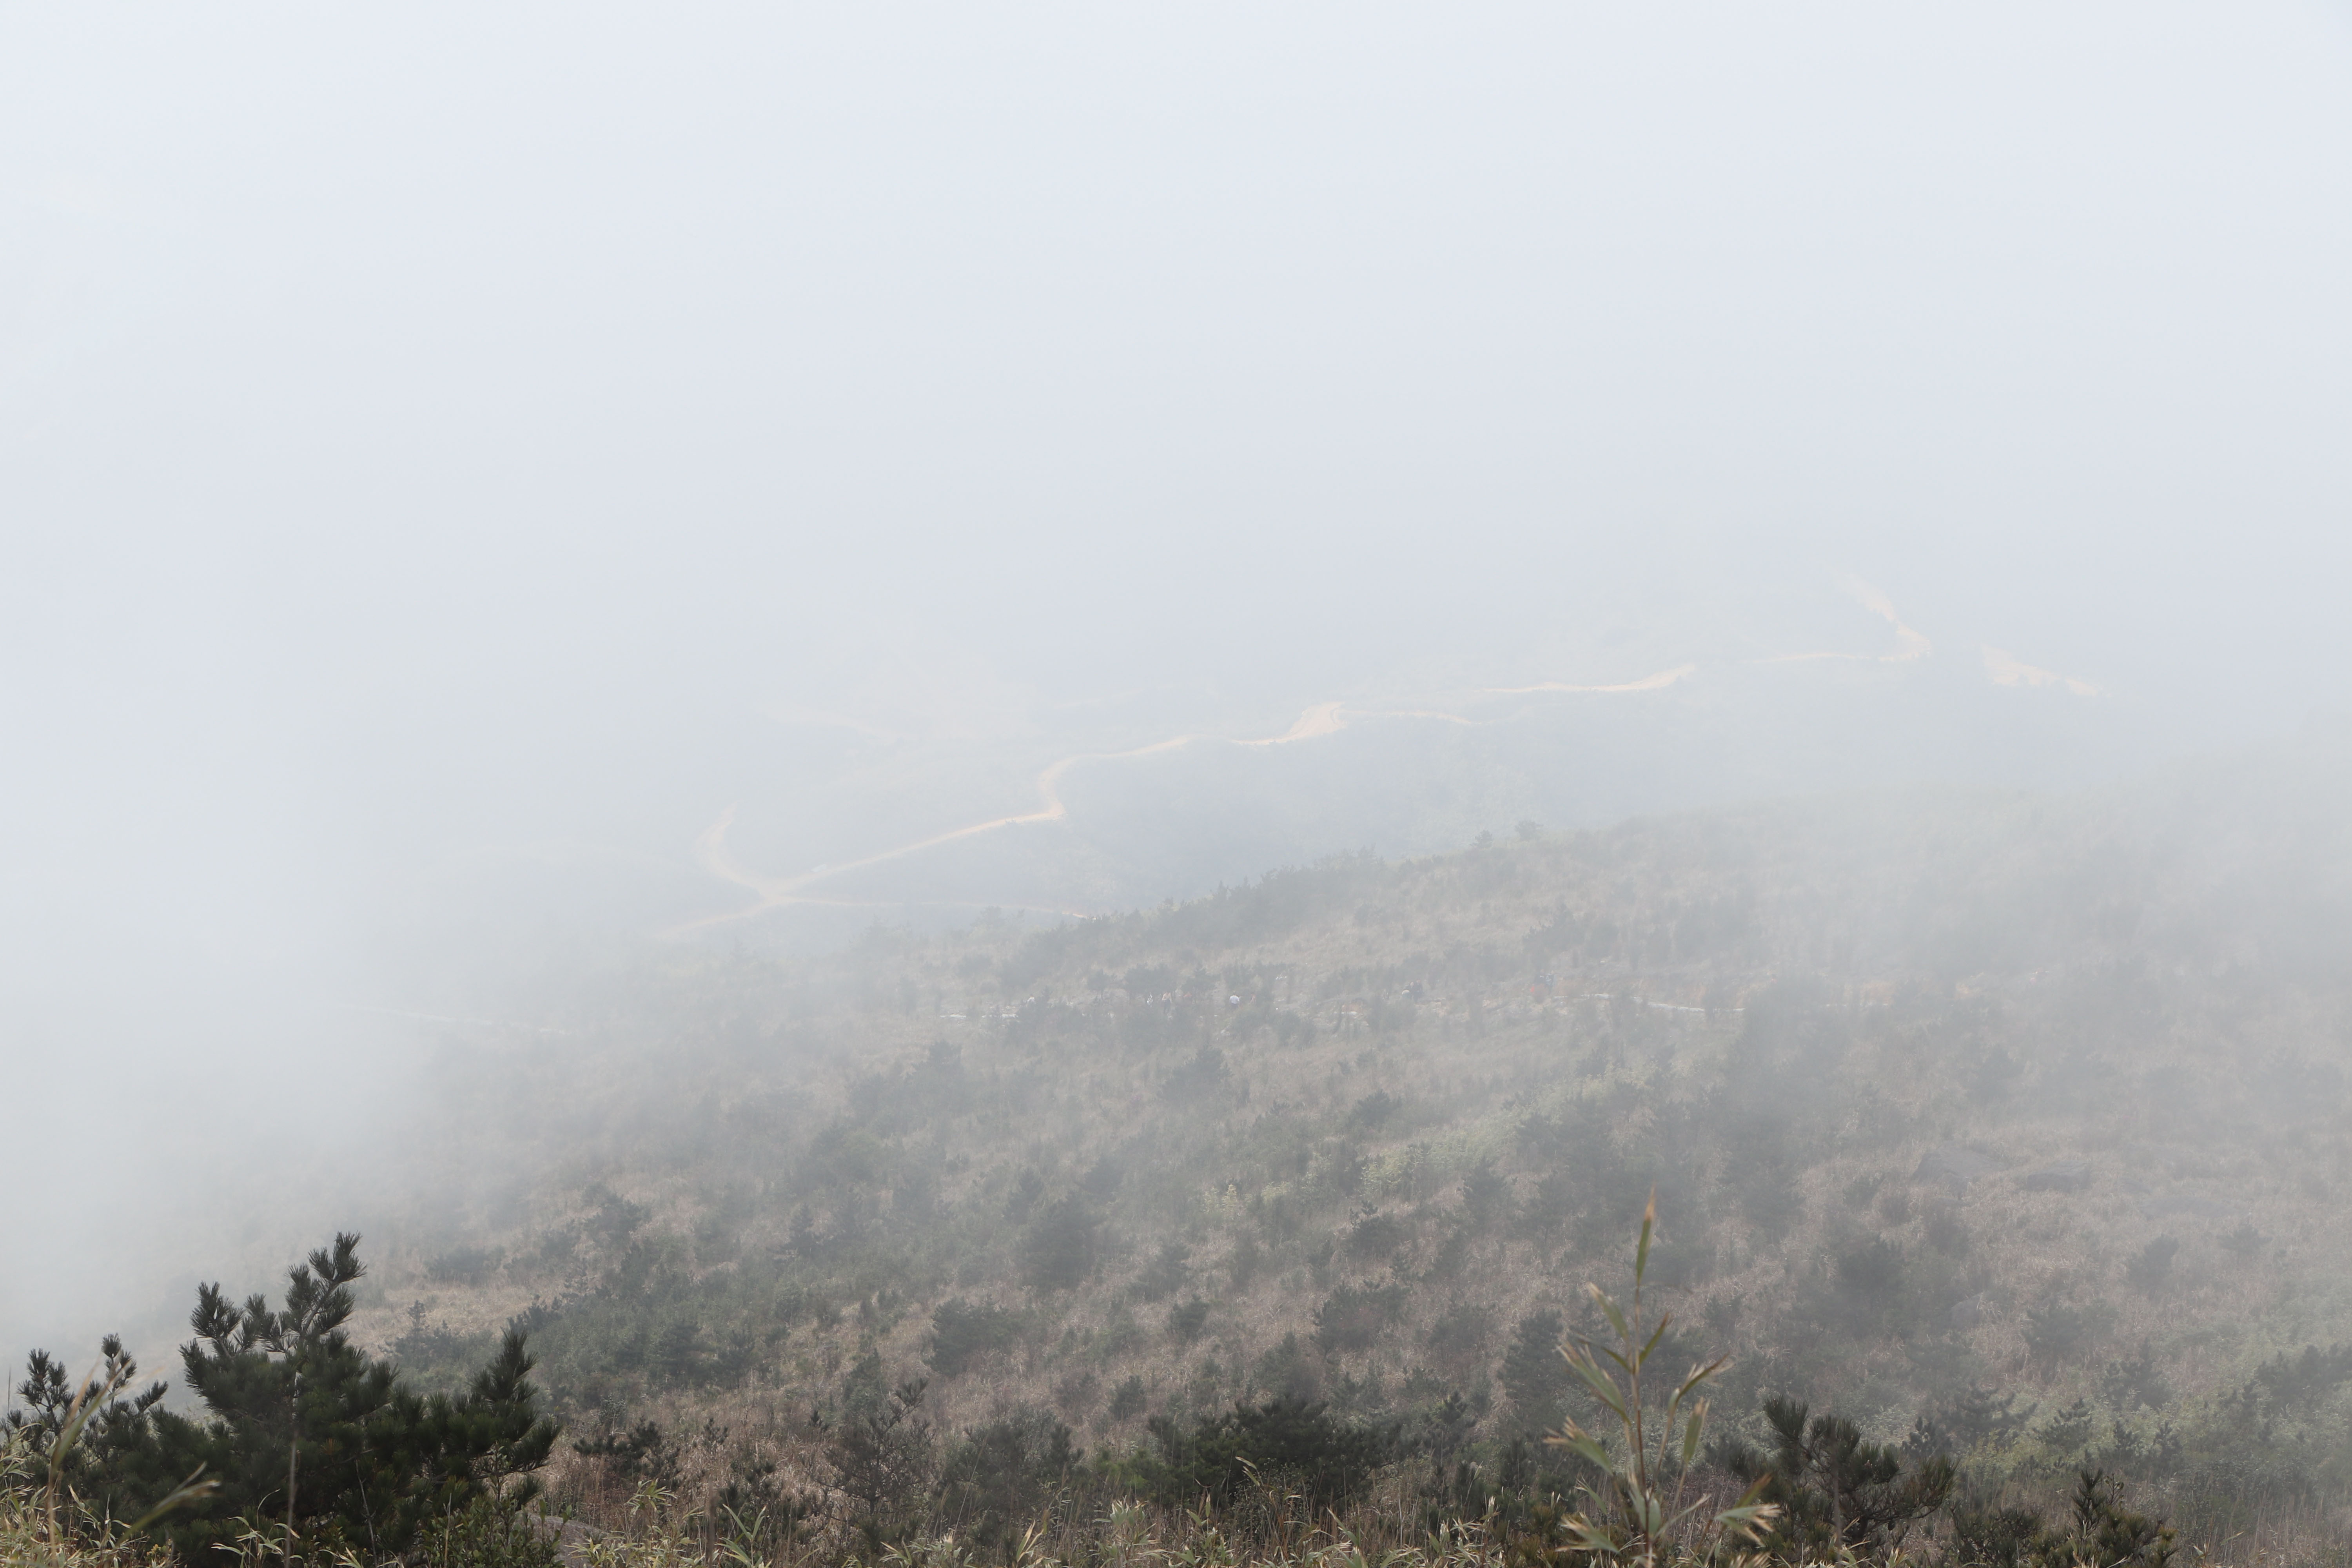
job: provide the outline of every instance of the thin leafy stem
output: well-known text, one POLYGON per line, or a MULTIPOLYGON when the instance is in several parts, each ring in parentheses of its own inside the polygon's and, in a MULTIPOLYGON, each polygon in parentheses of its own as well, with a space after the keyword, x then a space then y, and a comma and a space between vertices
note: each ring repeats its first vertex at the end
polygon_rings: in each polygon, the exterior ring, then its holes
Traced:
POLYGON ((1620 1342, 1615 1348, 1580 1335, 1563 1341, 1559 1350, 1570 1367, 1620 1427, 1623 1458, 1619 1461, 1601 1439, 1570 1417, 1549 1441, 1566 1447, 1602 1471, 1605 1497, 1585 1490, 1599 1507, 1569 1516, 1563 1524, 1574 1550, 1610 1563, 1653 1565, 1676 1541, 1696 1536, 1697 1556, 1714 1561, 1725 1547, 1746 1545, 1778 1510, 1760 1501, 1761 1482, 1732 1506, 1702 1520, 1704 1502, 1685 1502, 1703 1436, 1709 1403, 1699 1391, 1729 1363, 1721 1356, 1695 1366, 1673 1389, 1657 1418, 1654 1456, 1652 1417, 1643 1386, 1646 1365, 1664 1342, 1674 1315, 1662 1310, 1654 1325, 1646 1320, 1646 1265, 1656 1235, 1656 1193, 1651 1190, 1636 1240, 1630 1312, 1593 1283, 1586 1288, 1620 1342))

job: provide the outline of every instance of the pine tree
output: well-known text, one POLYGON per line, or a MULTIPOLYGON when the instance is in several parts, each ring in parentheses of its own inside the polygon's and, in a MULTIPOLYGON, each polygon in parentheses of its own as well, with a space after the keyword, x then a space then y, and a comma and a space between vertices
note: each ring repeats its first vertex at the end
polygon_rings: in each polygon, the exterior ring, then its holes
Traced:
POLYGON ((106 1398, 106 1391, 128 1387, 137 1374, 137 1365, 117 1335, 109 1334, 101 1341, 101 1363, 92 1376, 79 1386, 69 1382, 64 1365, 41 1349, 30 1352, 26 1378, 16 1391, 26 1405, 0 1418, 0 1432, 24 1434, 32 1454, 46 1458, 79 1402, 105 1400, 86 1422, 70 1460, 78 1469, 90 1463, 92 1455, 108 1451, 166 1395, 167 1385, 158 1380, 131 1398, 106 1398))
POLYGON ((844 1391, 844 1409, 829 1426, 826 1452, 838 1488, 859 1505, 866 1521, 879 1521, 887 1505, 923 1496, 930 1479, 935 1449, 929 1422, 919 1413, 928 1381, 917 1377, 888 1387, 878 1353, 869 1351, 851 1371, 844 1391))
POLYGON ((1560 1425, 1572 1376, 1559 1352, 1566 1331, 1565 1321, 1559 1312, 1545 1308, 1519 1321, 1502 1364, 1501 1380, 1514 1409, 1515 1429, 1525 1436, 1544 1433, 1560 1425))
POLYGON ((1761 1497, 1780 1510, 1773 1539, 1789 1556, 1832 1554, 1842 1549, 1864 1553, 1883 1552, 1899 1543, 1909 1525, 1941 1508, 1950 1499, 1958 1480, 1957 1466, 1948 1457, 1931 1454, 1906 1467, 1898 1448, 1868 1443, 1852 1421, 1828 1413, 1811 1415, 1806 1405, 1779 1395, 1764 1401, 1763 1413, 1776 1441, 1769 1454, 1735 1441, 1723 1445, 1716 1455, 1735 1478, 1761 1486, 1761 1497))
MULTIPOLYGON (((464 1511, 485 1498, 517 1505, 534 1490, 529 1474, 543 1463, 557 1436, 554 1423, 540 1415, 522 1331, 509 1327, 498 1353, 463 1394, 422 1396, 400 1384, 395 1367, 360 1352, 343 1331, 354 1307, 351 1288, 362 1275, 356 1235, 343 1234, 292 1270, 282 1305, 274 1310, 259 1293, 235 1305, 216 1283, 200 1287, 182 1366, 206 1415, 196 1419, 159 1407, 161 1386, 110 1408, 89 1458, 88 1496, 124 1518, 200 1468, 218 1489, 154 1526, 184 1558, 200 1559, 255 1527, 306 1543, 342 1543, 383 1555, 408 1549, 426 1522, 464 1511)), ((48 1357, 36 1352, 26 1393, 37 1422, 58 1385, 48 1357)))

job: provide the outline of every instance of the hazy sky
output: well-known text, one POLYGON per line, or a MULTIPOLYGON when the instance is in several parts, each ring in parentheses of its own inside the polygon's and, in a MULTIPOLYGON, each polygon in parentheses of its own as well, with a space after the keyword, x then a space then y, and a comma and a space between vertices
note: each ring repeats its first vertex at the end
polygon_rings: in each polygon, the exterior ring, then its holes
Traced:
POLYGON ((1874 584, 1949 668, 1983 679, 1985 648, 2081 681, 2185 749, 2262 736, 2346 705, 2352 486, 2352 16, 2343 5, 2131 5, 1155 7, 12 6, 0 13, 0 784, 6 795, 0 994, 9 1088, 150 1125, 190 1103, 155 1086, 265 1077, 295 1110, 315 1029, 256 1009, 361 984, 356 932, 398 874, 493 845, 585 842, 686 864, 694 833, 800 742, 777 714, 845 718, 934 746, 1089 735, 1091 705, 1160 692, 1171 721, 1256 723, 1324 699, 1410 687, 1631 679, 1689 658, 1889 646, 1890 630, 1838 585, 1874 584))

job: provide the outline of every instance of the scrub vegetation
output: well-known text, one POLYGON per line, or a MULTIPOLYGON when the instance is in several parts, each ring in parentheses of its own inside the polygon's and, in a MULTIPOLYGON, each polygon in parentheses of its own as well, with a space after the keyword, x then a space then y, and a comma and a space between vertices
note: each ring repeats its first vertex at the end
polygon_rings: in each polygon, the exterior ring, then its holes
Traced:
MULTIPOLYGON (((337 1320, 349 1389, 371 1391, 351 1430, 411 1433, 398 1463, 306 1451, 290 1550, 260 1409, 289 1355, 205 1295, 188 1357, 214 1425, 123 1408, 78 1496, 100 1517, 129 1517, 179 1480, 193 1455, 223 1483, 140 1538, 194 1561, 221 1548, 425 1557, 555 1551, 553 1525, 499 1531, 519 1510, 573 1520, 561 1549, 577 1561, 1892 1560, 1999 1565, 2340 1558, 2352 1477, 2352 1107, 2342 956, 2352 869, 2330 793, 2254 769, 2214 770, 2097 800, 1894 795, 1551 833, 1530 822, 1452 855, 1385 862, 1368 852, 1153 911, 1088 921, 994 915, 938 938, 878 925, 854 950, 817 961, 684 951, 546 980, 539 1000, 564 1033, 488 1043, 452 1037, 446 1150, 513 1155, 499 1180, 419 1203, 389 1229, 378 1268, 337 1320), (256 1356, 241 1392, 215 1398, 223 1354, 256 1356), (337 1464, 368 1483, 365 1505, 340 1500, 337 1464)), ((57 1430, 62 1376, 36 1366, 25 1431, 57 1430)))

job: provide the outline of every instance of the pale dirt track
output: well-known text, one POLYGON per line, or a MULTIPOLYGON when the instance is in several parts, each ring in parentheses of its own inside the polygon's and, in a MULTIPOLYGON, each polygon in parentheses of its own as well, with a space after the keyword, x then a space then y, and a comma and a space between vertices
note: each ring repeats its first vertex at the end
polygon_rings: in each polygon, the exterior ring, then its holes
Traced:
MULTIPOLYGON (((1244 738, 1189 733, 1121 751, 1079 752, 1055 760, 1034 776, 1037 808, 988 819, 901 844, 852 860, 819 866, 782 878, 761 874, 735 861, 726 841, 738 808, 730 804, 694 842, 696 862, 714 878, 747 889, 756 897, 751 906, 690 921, 668 934, 679 935, 751 918, 792 904, 838 902, 811 895, 807 889, 841 875, 1008 827, 1063 821, 1069 814, 1060 788, 1066 774, 1080 764, 1138 759, 1202 744, 1267 748, 1328 737, 1347 728, 1350 719, 1412 719, 1474 726, 1505 721, 1477 720, 1435 710, 1353 708, 1339 700, 1308 706, 1288 730, 1275 737, 1244 738)), ((1844 584, 1848 595, 1894 629, 1896 647, 1886 653, 1806 652, 1776 656, 1755 661, 1767 664, 1831 660, 1898 664, 1925 660, 1934 650, 1929 639, 1903 621, 1885 594, 1854 579, 1844 584)), ((1580 684, 1552 680, 1520 686, 1473 689, 1468 700, 1537 694, 1633 695, 1664 690, 1697 674, 1702 666, 1691 661, 1629 681, 1607 684, 1580 684)), ((2004 653, 1986 649, 1988 674, 1998 685, 2032 685, 2062 682, 2080 695, 2095 695, 2096 688, 2022 665, 2004 653)))
MULTIPOLYGON (((1190 733, 1121 751, 1076 753, 1057 760, 1036 773, 1034 783, 1040 803, 1035 810, 991 818, 902 844, 853 860, 824 865, 785 877, 765 876, 736 862, 725 842, 738 808, 730 804, 695 841, 696 862, 715 878, 751 890, 757 900, 746 908, 705 917, 673 930, 676 936, 748 919, 786 905, 828 901, 808 897, 803 890, 837 876, 1007 827, 1064 820, 1069 813, 1059 789, 1064 776, 1077 764, 1136 759, 1204 743, 1255 748, 1279 746, 1331 736, 1346 728, 1349 717, 1427 719, 1465 725, 1478 721, 1433 710, 1349 710, 1342 701, 1328 701, 1309 706, 1287 731, 1271 737, 1242 738, 1190 733)), ((1504 691, 1636 691, 1658 689, 1696 668, 1689 666, 1619 687, 1573 687, 1557 683, 1504 691)))

